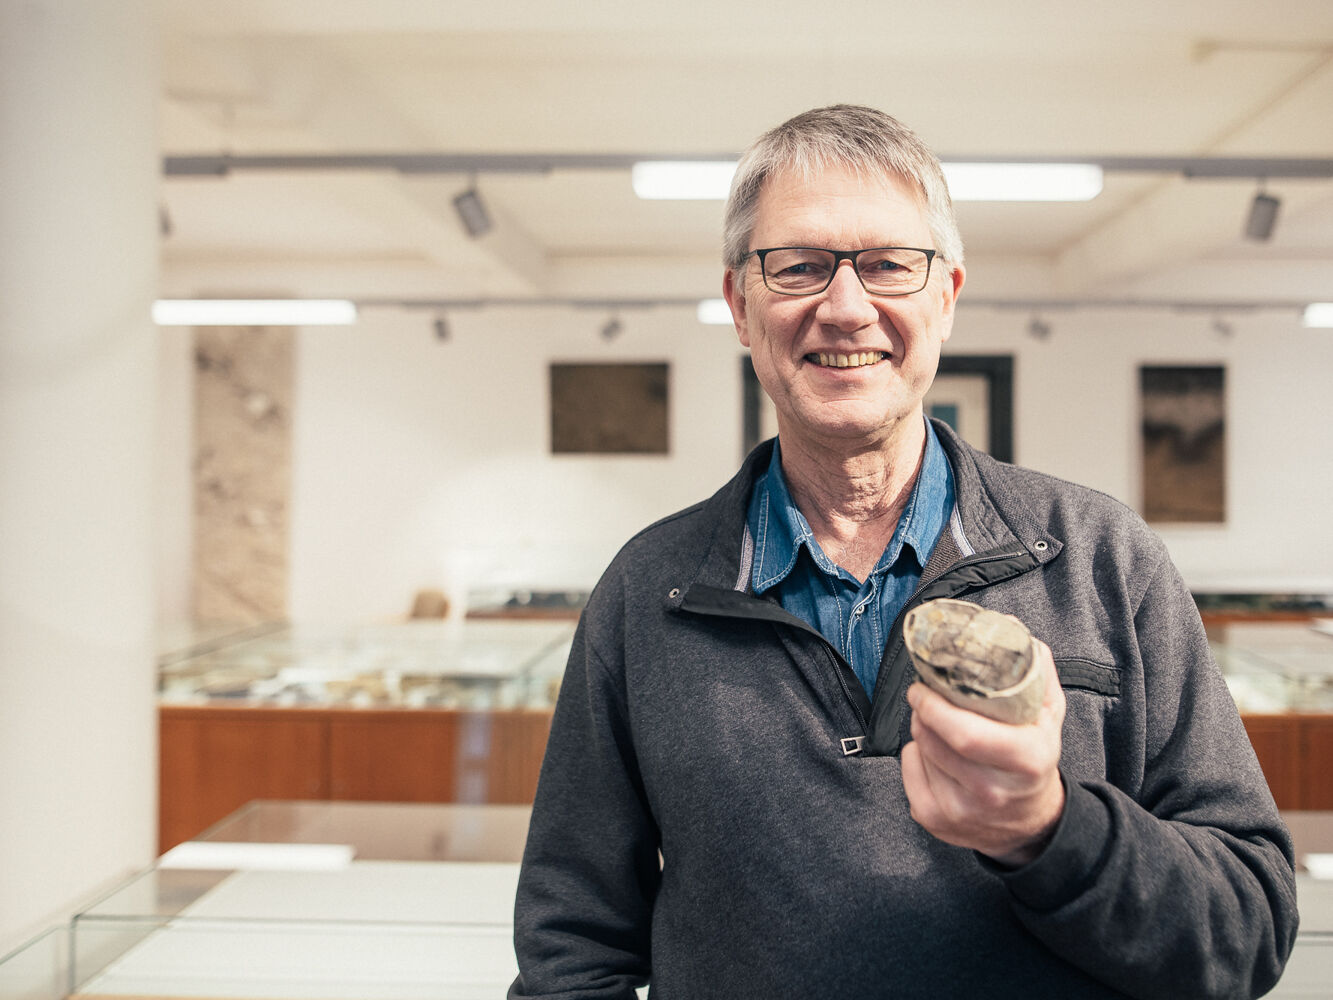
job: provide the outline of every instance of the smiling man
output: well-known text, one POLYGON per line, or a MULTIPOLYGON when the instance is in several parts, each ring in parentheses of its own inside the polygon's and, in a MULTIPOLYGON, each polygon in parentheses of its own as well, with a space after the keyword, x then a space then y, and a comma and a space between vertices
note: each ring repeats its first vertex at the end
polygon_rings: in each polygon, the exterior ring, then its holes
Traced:
POLYGON ((629 998, 645 983, 654 997, 1256 997, 1276 982, 1294 939, 1296 920, 1291 845, 1209 649, 1190 597, 1159 541, 1130 510, 1102 495, 988 458, 922 414, 964 281, 962 247, 939 162, 910 130, 874 109, 839 106, 804 113, 758 139, 739 164, 726 214, 724 292, 759 379, 777 407, 778 431, 713 498, 647 528, 625 546, 594 591, 578 629, 553 721, 520 880, 515 934, 520 973, 510 997, 629 998), (1034 633, 1046 688, 1037 720, 1012 726, 958 708, 915 680, 900 632, 904 613, 933 597, 959 597, 1021 618, 1034 633))

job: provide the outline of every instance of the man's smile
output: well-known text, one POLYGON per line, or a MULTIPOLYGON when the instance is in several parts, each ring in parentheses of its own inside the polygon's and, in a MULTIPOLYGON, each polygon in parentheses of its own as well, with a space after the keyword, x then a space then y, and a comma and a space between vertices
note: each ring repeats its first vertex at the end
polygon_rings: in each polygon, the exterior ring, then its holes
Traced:
POLYGON ((824 367, 831 367, 842 368, 868 366, 888 359, 889 355, 885 352, 877 351, 866 351, 848 354, 840 353, 811 353, 804 356, 805 361, 824 367))

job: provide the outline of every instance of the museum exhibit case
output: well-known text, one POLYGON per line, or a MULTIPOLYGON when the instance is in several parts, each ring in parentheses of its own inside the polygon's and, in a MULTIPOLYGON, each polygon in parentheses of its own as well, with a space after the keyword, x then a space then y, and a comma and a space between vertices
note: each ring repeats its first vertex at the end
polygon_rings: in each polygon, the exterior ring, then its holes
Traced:
MULTIPOLYGON (((457 621, 410 621, 331 628, 271 625, 174 637, 159 669, 160 762, 159 848, 166 851, 253 799, 494 803, 531 803, 580 601, 563 596, 523 595, 495 601, 491 608, 457 621)), ((1276 620, 1270 615, 1231 616, 1205 612, 1210 641, 1280 808, 1333 810, 1333 619, 1305 616, 1276 620)))
MULTIPOLYGON (((238 1000, 476 1000, 503 996, 516 970, 512 944, 512 901, 530 809, 520 805, 403 804, 261 800, 248 805, 74 914, 68 926, 52 930, 0 962, 0 1000, 227 998, 238 1000)), ((1285 1000, 1327 998, 1333 968, 1333 812, 1284 813, 1296 845, 1301 925, 1295 950, 1280 984, 1269 996, 1285 1000)))
POLYGON ((567 614, 533 619, 505 615, 456 621, 416 621, 338 628, 269 626, 210 636, 163 655, 159 667, 160 769, 159 850, 166 851, 253 799, 420 802, 531 803, 554 705, 576 623, 567 614))
POLYGON ((1291 810, 1333 810, 1333 618, 1215 621, 1206 618, 1211 648, 1223 672, 1279 808, 1291 810))
POLYGON ((523 806, 401 805, 378 803, 256 802, 177 849, 73 916, 69 927, 52 931, 0 964, 0 998, 109 997, 357 998, 469 1000, 502 996, 516 973, 512 942, 512 905, 529 810, 523 806))

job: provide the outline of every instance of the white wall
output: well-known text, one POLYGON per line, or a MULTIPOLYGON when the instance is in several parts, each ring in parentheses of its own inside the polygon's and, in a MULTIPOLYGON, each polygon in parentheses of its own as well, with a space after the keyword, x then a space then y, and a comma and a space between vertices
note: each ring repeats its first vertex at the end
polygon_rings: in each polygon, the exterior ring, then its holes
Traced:
POLYGON ((294 423, 292 612, 299 622, 401 616, 419 587, 438 586, 455 592, 483 586, 589 588, 621 543, 649 521, 700 499, 722 484, 738 464, 741 446, 740 348, 730 329, 700 326, 689 309, 625 311, 622 336, 608 343, 598 335, 607 314, 594 311, 513 309, 451 314, 449 341, 435 340, 429 314, 368 313, 357 327, 303 331, 299 342, 294 423), (552 456, 549 452, 548 366, 553 360, 669 361, 670 367, 670 456, 552 456))
MULTIPOLYGON (((402 616, 418 587, 589 587, 623 540, 652 519, 706 497, 733 472, 740 454, 739 348, 730 329, 700 326, 686 309, 625 312, 623 337, 607 344, 596 333, 606 316, 589 310, 516 308, 453 313, 450 341, 436 341, 428 314, 369 310, 356 327, 302 330, 298 347, 294 437, 292 585, 291 608, 297 621, 364 621, 402 616), (548 453, 547 367, 552 360, 671 361, 671 455, 667 457, 554 457, 548 453)), ((1138 497, 1138 365, 1219 363, 1227 366, 1228 522, 1221 526, 1164 526, 1159 529, 1190 584, 1201 589, 1333 592, 1333 521, 1324 511, 1333 481, 1333 334, 1301 328, 1295 314, 1259 313, 1229 317, 1234 333, 1217 335, 1207 315, 1138 310, 1079 310, 1046 314, 1052 335, 1042 342, 1027 335, 1027 313, 961 307, 950 352, 1015 354, 1015 451, 1021 463, 1103 490, 1134 506, 1138 497)), ((170 377, 189 377, 183 359, 170 377)))
POLYGON ((1333 494, 1333 331, 1303 329, 1296 313, 1262 312, 1229 316, 1230 336, 1218 335, 1208 314, 1136 310, 1072 310, 1044 315, 1053 333, 1040 342, 1027 335, 1028 314, 978 309, 971 312, 962 306, 949 349, 960 354, 1011 351, 1015 354, 1015 457, 1019 463, 1103 490, 1137 508, 1139 499, 1138 366, 1142 364, 1220 364, 1226 367, 1227 433, 1227 523, 1219 526, 1159 526, 1159 531, 1189 584, 1199 590, 1333 593, 1333 519, 1328 516, 1329 497, 1333 494))
POLYGON ((156 845, 156 736, 152 642, 153 439, 157 360, 149 312, 157 285, 156 41, 150 0, 97 4, 33 0, 0 6, 0 421, 0 954, 107 884, 150 862, 156 845))

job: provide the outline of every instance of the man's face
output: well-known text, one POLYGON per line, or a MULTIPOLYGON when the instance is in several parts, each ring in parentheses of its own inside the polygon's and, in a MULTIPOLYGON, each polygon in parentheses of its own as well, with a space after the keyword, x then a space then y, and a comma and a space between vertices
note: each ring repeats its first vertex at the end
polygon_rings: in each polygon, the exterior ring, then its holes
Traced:
MULTIPOLYGON (((907 296, 885 297, 866 293, 849 261, 841 261, 830 286, 818 295, 799 297, 772 293, 764 284, 757 259, 752 257, 740 282, 729 269, 723 285, 741 343, 750 349, 757 377, 776 405, 780 435, 818 441, 871 445, 886 438, 910 419, 921 420, 921 402, 936 373, 942 343, 950 336, 954 304, 964 279, 961 267, 952 275, 936 261, 925 289, 907 296)), ((934 248, 934 242, 917 194, 899 179, 860 178, 844 168, 830 167, 807 181, 787 172, 769 177, 761 192, 750 249, 804 245, 842 251, 889 246, 934 248)))

